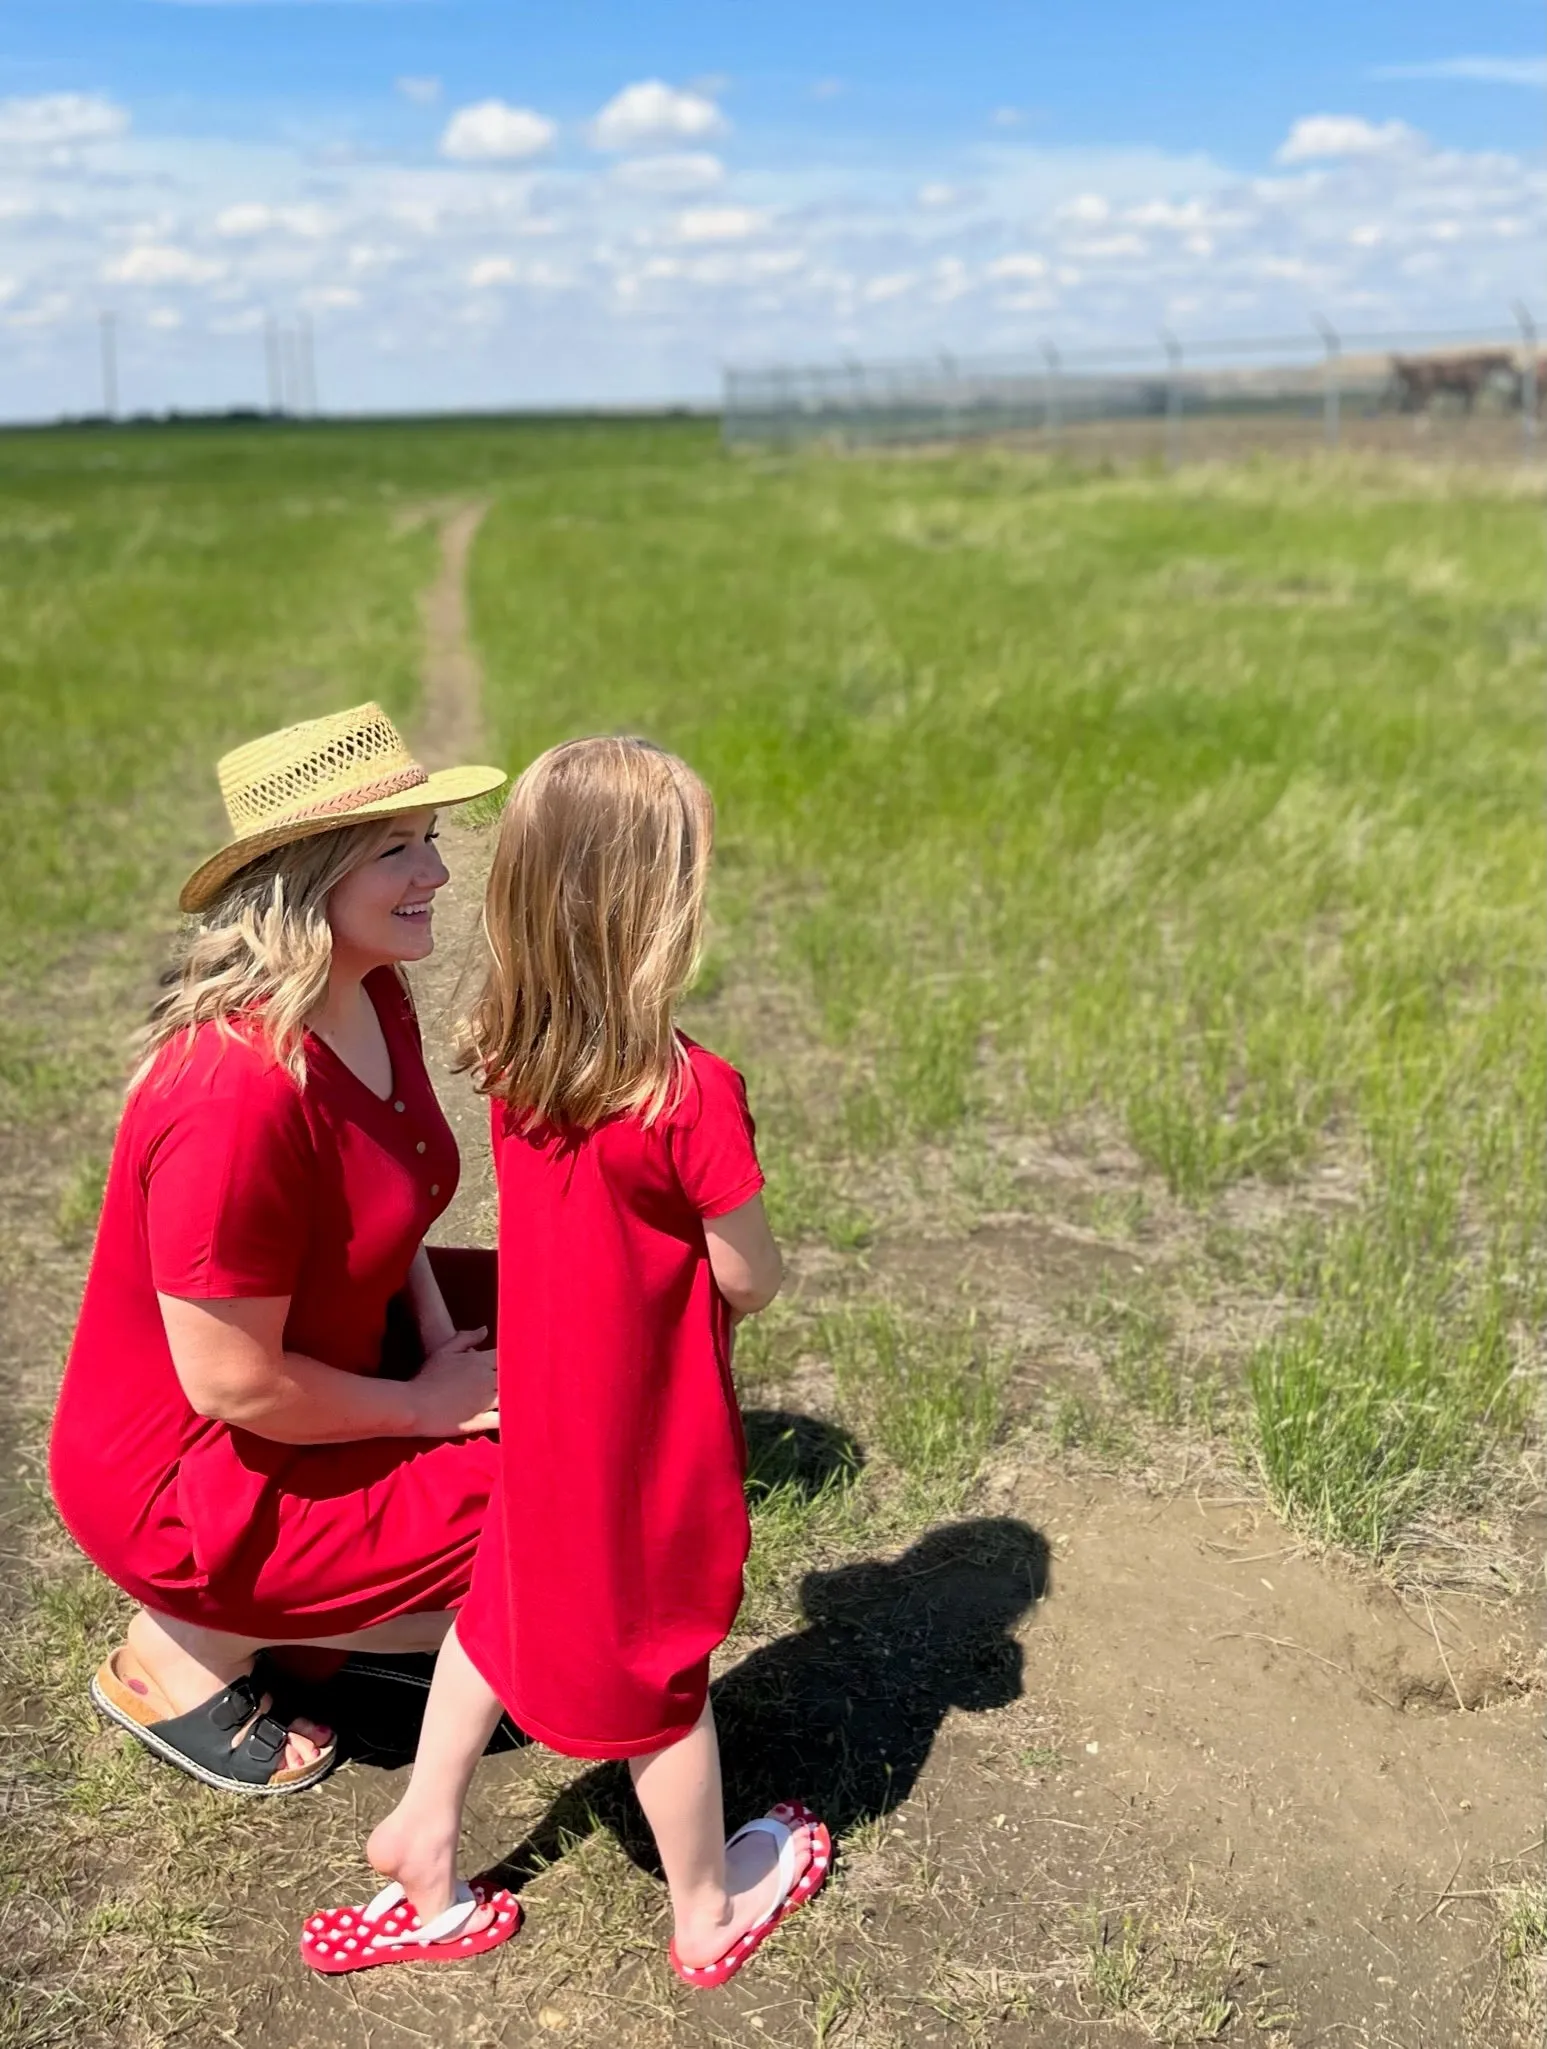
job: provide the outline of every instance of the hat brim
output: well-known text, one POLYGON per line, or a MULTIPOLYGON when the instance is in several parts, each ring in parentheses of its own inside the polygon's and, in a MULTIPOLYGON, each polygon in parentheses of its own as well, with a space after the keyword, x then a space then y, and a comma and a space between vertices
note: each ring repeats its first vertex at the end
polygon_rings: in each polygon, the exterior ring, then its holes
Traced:
POLYGON ((406 811, 447 808, 492 793, 508 781, 507 772, 490 765, 451 768, 430 774, 427 781, 408 790, 345 812, 271 828, 228 844, 193 872, 179 892, 179 909, 192 913, 205 909, 228 880, 240 870, 280 846, 406 811))

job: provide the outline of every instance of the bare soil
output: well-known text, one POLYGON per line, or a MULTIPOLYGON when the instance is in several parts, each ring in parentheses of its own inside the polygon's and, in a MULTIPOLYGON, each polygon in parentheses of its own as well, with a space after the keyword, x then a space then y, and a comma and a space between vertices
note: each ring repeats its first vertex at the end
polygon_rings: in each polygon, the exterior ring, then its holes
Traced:
MULTIPOLYGON (((230 1909, 215 1952, 191 1963, 199 2006, 177 2040, 264 2049, 394 2049, 420 2044, 809 2044, 879 2049, 920 2042, 1026 2045, 1251 2039, 1321 2049, 1515 2049, 1528 2025, 1497 1961, 1499 1891, 1540 1871, 1540 1666, 1534 1608, 1408 1594, 1306 1549, 1218 1459, 1181 1488, 1080 1473, 1026 1437, 1002 1454, 965 1513, 876 1557, 822 1558, 800 1587, 800 1628, 730 1645, 717 1688, 734 1801, 780 1788, 816 1799, 840 1837, 840 1863, 827 1893, 722 1994, 687 1994, 665 1972, 663 1896, 618 1772, 582 1771, 531 1747, 486 1760, 474 1788, 470 1862, 500 1868, 524 1890, 530 1925, 506 1951, 467 1967, 388 1969, 337 1982, 311 1978, 293 1951, 298 1921, 317 1901, 365 1894, 358 1844, 401 1789, 402 1769, 356 1762, 266 1822, 261 1858, 239 1853, 247 1817, 231 1812, 231 1864, 208 1878, 230 1909)), ((992 1318, 1051 1330, 1071 1296, 1134 1263, 1133 1246, 1088 1227, 1072 1202, 1064 1219, 998 1219, 973 1235, 892 1234, 866 1255, 871 1277, 937 1295, 965 1290, 992 1318)), ((442 839, 453 879, 438 913, 436 959, 415 981, 437 1083, 463 1148, 464 1179, 441 1240, 491 1242, 483 1105, 445 1063, 446 1028, 466 990, 490 837, 447 818, 442 839)), ((4 1157, 6 1404, 35 1395, 72 1319, 82 1262, 49 1239, 60 1163, 14 1143, 4 1157)), ((442 507, 442 570, 425 600, 426 694, 418 742, 428 762, 478 758, 480 731, 464 572, 481 510, 442 507)), ((798 1259, 808 1296, 829 1285, 831 1259, 798 1259)), ((206 1798, 158 1773, 166 1803, 206 1798)), ((822 1388, 797 1382, 785 1397, 818 1408, 822 1388)))

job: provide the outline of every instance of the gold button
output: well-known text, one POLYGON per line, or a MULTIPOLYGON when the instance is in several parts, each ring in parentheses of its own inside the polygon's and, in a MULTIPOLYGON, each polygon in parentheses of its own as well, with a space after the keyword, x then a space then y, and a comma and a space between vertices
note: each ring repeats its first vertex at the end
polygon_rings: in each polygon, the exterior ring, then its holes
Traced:
POLYGON ((419 1141, 416 1145, 416 1152, 421 1155, 427 1151, 426 1141, 419 1141))
POLYGON ((430 1193, 432 1197, 438 1197, 440 1190, 439 1184, 431 1184, 430 1193))
POLYGON ((406 1107, 404 1101, 400 1100, 395 1100, 393 1104, 394 1112, 403 1113, 406 1107))

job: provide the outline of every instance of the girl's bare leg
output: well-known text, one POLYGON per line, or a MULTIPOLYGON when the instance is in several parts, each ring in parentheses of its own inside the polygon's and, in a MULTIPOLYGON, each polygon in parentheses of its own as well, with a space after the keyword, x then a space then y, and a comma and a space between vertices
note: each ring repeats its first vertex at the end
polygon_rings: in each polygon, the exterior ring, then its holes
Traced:
MULTIPOLYGON (((410 1782, 401 1801, 373 1832, 366 1846, 367 1859, 380 1874, 398 1880, 424 1923, 451 1906, 457 1879, 457 1858, 464 1804, 473 1773, 499 1719, 502 1705, 465 1654, 452 1627, 440 1650, 410 1782)), ((488 1910, 480 1910, 465 1931, 474 1932, 488 1921, 488 1910)))
MULTIPOLYGON (((683 1964, 701 1966, 717 1960, 769 1909, 777 1893, 777 1847, 772 1837, 759 1831, 727 1856, 718 1739, 708 1702, 695 1728, 671 1747, 630 1761, 634 1785, 659 1850, 671 1897, 676 1951, 683 1964)), ((795 1830, 795 1876, 806 1870, 813 1849, 810 1829, 795 1830)))

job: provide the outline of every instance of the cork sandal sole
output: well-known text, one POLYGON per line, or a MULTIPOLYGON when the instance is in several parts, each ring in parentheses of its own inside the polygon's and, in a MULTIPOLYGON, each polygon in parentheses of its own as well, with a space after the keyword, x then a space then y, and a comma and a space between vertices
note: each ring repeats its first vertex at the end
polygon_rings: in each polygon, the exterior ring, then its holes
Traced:
MULTIPOLYGON (((261 1710, 251 1680, 237 1682, 187 1714, 180 1716, 124 1644, 112 1652, 90 1681, 90 1696, 101 1714, 127 1731, 159 1758, 214 1789, 250 1796, 272 1796, 302 1791, 316 1784, 331 1771, 338 1755, 336 1738, 314 1765, 272 1769, 264 1779, 244 1778, 222 1770, 210 1755, 217 1750, 215 1731, 224 1738, 228 1751, 236 1730, 251 1720, 255 1730, 266 1724, 264 1748, 274 1748, 272 1732, 283 1733, 282 1726, 261 1710), (204 1756, 192 1755, 176 1738, 200 1737, 204 1756), (215 1720, 210 1711, 224 1712, 225 1721, 215 1720), (201 1720, 208 1722, 208 1733, 198 1727, 201 1720)), ((233 1758, 254 1746, 251 1731, 229 1752, 233 1758)))

